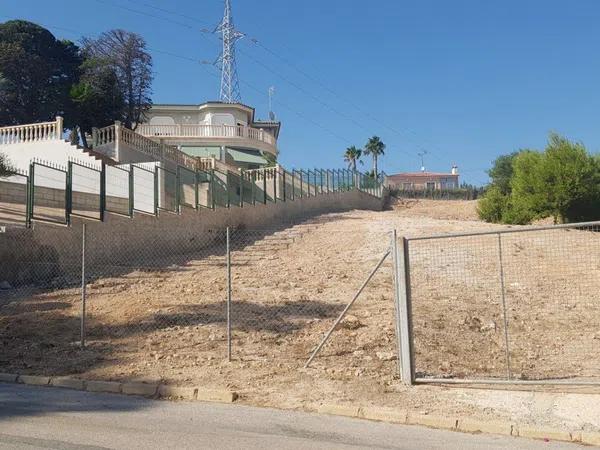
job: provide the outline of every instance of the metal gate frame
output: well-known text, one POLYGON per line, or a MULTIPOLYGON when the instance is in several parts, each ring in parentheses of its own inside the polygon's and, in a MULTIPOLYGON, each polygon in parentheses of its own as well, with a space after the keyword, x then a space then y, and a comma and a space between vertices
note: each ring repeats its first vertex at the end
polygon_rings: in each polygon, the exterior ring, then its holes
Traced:
POLYGON ((600 381, 572 380, 514 380, 511 375, 510 358, 510 349, 507 342, 506 347, 507 379, 486 379, 430 378, 416 377, 415 370, 414 340, 411 289, 410 260, 409 251, 411 242, 418 241, 464 237, 498 235, 499 259, 501 283, 501 297, 503 306, 505 325, 505 342, 508 341, 507 331, 504 276, 502 256, 502 235, 539 231, 562 229, 573 229, 594 226, 600 226, 600 221, 593 221, 545 226, 533 226, 514 229, 504 229, 478 232, 432 235, 419 237, 394 239, 395 252, 393 250, 394 259, 396 316, 397 322, 396 326, 398 341, 400 370, 402 382, 407 385, 420 384, 461 384, 504 385, 595 386, 600 386, 600 381))

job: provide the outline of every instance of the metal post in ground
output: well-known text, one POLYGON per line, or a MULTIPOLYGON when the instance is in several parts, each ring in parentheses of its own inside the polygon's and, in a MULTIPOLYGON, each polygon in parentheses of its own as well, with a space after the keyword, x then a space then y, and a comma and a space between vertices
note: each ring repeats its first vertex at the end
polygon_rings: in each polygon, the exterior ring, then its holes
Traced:
POLYGON ((394 271, 395 304, 396 314, 396 329, 398 346, 400 370, 401 378, 404 384, 409 385, 413 384, 414 378, 414 365, 411 335, 411 317, 410 294, 410 273, 409 264, 408 241, 402 237, 402 247, 398 246, 396 231, 395 229, 392 234, 392 244, 394 271))
POLYGON ((82 227, 82 244, 81 267, 81 319, 80 328, 81 348, 85 347, 85 336, 86 302, 86 268, 85 264, 86 260, 86 224, 84 223, 82 227))
POLYGON ((390 254, 391 250, 389 248, 383 256, 356 293, 352 300, 349 302, 335 322, 328 332, 317 347, 313 352, 304 367, 308 368, 310 364, 320 351, 327 341, 337 326, 343 319, 349 310, 358 298, 372 278, 376 273, 390 254))
POLYGON ((227 313, 226 311, 227 319, 227 344, 228 348, 227 352, 228 356, 228 361, 232 361, 231 324, 231 308, 232 294, 231 271, 231 262, 230 239, 230 229, 231 228, 227 227, 226 234, 226 238, 227 280, 227 313))
POLYGON ((502 254, 502 240, 501 235, 502 234, 498 233, 499 268, 502 306, 503 310, 504 330, 506 359, 507 375, 507 379, 511 380, 512 378, 510 356, 509 337, 508 330, 508 320, 506 303, 505 292, 504 269, 503 259, 502 254))

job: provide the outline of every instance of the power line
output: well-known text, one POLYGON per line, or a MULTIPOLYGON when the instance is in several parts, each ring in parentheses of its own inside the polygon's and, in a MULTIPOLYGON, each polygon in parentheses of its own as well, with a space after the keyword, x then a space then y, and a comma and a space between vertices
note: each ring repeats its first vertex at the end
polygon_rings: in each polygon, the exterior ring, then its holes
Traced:
MULTIPOLYGON (((240 49, 238 51, 246 56, 252 61, 278 77, 312 99, 325 108, 345 119, 353 123, 358 127, 370 133, 371 129, 366 127, 361 123, 344 113, 336 109, 313 94, 287 78, 252 56, 240 49)), ((206 29, 199 29, 190 25, 175 21, 159 16, 103 0, 95 0, 102 3, 131 12, 140 14, 160 20, 164 20, 171 23, 184 27, 188 29, 202 32, 204 37, 210 39, 204 35, 210 32, 206 29)), ((377 118, 370 113, 363 110, 354 105, 364 115, 393 132, 399 135, 404 134, 383 123, 377 118)), ((148 7, 178 15, 179 16, 188 18, 190 20, 195 20, 194 18, 143 3, 148 7)), ((415 155, 407 151, 397 148, 396 151, 404 154, 414 159, 415 155)), ((435 153, 428 152, 433 156, 440 159, 435 153)), ((328 90, 334 93, 337 97, 342 98, 333 91, 329 89, 328 90)), ((132 3, 137 3, 132 0, 128 0, 132 3)), ((262 43, 262 48, 266 48, 262 43)), ((420 144, 419 148, 424 148, 420 144)), ((270 51, 273 55, 275 52, 270 51)), ((257 42, 258 40, 251 38, 257 42)), ((347 100, 343 100, 351 104, 347 100)))
MULTIPOLYGON (((187 56, 151 47, 147 48, 152 52, 162 54, 197 64, 206 70, 209 66, 217 72, 211 72, 207 69, 206 72, 213 77, 220 78, 218 71, 213 65, 205 61, 200 60, 187 56)), ((280 101, 277 101, 279 105, 306 121, 311 123, 347 145, 351 145, 351 142, 344 137, 306 116, 300 112, 280 101)), ((69 29, 53 25, 47 23, 37 22, 46 28, 67 31, 72 34, 76 34, 83 37, 87 32, 80 30, 69 29)), ((265 92, 252 84, 241 80, 241 83, 245 85, 254 91, 264 96, 265 92)), ((10 16, 0 15, 0 16, 10 20, 16 20, 15 18, 10 16)))
MULTIPOLYGON (((261 48, 268 53, 277 58, 305 77, 325 90, 338 99, 346 103, 354 108, 362 114, 395 134, 406 137, 406 134, 411 134, 418 138, 416 133, 408 128, 403 131, 398 131, 396 128, 392 127, 351 101, 343 97, 335 91, 318 79, 312 76, 298 66, 265 45, 261 41, 254 37, 248 36, 250 41, 261 48)), ((206 24, 207 23, 192 16, 155 6, 146 2, 137 2, 134 0, 128 0, 130 3, 139 4, 155 10, 181 17, 193 21, 206 24)), ((302 90, 303 93, 309 95, 323 106, 351 121, 364 129, 367 129, 355 120, 331 107, 307 92, 306 90, 302 90)), ((253 61, 281 78, 286 82, 298 88, 296 84, 291 82, 262 63, 246 54, 253 61)), ((425 151, 439 160, 439 156, 427 149, 417 141, 409 138, 412 142, 416 143, 421 151, 425 151)), ((186 25, 187 28, 194 29, 192 26, 186 25)), ((153 16, 158 19, 162 19, 161 17, 153 16)), ((127 9, 133 12, 137 12, 135 10, 127 9)), ((200 31, 205 32, 208 30, 201 30, 200 31)), ((240 53, 245 53, 240 49, 240 53)), ((407 153, 401 150, 405 155, 407 153)), ((112 4, 118 7, 119 5, 112 4)))

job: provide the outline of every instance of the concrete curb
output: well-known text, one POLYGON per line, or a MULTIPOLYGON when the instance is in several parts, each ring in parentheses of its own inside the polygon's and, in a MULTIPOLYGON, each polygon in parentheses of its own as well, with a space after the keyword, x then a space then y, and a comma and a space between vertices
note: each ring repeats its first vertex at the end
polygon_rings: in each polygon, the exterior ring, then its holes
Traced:
POLYGON ((579 431, 568 431, 551 428, 534 426, 525 424, 520 425, 512 422, 494 421, 482 421, 466 417, 450 417, 415 413, 393 408, 365 407, 364 408, 348 405, 324 404, 317 409, 318 413, 377 421, 408 425, 417 425, 431 428, 448 430, 469 433, 479 433, 503 435, 517 437, 555 441, 580 443, 595 446, 600 446, 600 433, 579 431))
POLYGON ((154 383, 128 382, 124 383, 95 380, 85 380, 69 377, 54 377, 0 373, 0 382, 7 383, 15 383, 39 386, 45 386, 100 393, 109 393, 142 396, 149 398, 178 399, 193 400, 209 402, 232 403, 238 398, 238 394, 232 391, 224 390, 207 389, 196 387, 180 387, 154 383))
MULTIPOLYGON (((325 404, 316 409, 318 413, 399 424, 412 425, 470 433, 481 433, 566 442, 573 442, 600 447, 600 432, 570 431, 499 421, 481 421, 467 417, 450 417, 415 413, 393 408, 373 407, 363 407, 334 404, 325 404)), ((92 392, 113 393, 158 398, 181 399, 225 403, 233 403, 239 397, 235 391, 204 389, 196 387, 180 387, 161 384, 127 383, 87 380, 68 377, 51 377, 0 373, 0 382, 55 387, 92 392)))

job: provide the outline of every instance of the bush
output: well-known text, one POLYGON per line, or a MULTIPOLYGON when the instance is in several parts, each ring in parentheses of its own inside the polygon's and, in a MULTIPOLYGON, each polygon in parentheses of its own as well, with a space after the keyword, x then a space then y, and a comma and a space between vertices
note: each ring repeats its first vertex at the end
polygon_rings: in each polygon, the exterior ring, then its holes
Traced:
POLYGON ((508 200, 508 196, 502 193, 500 188, 493 184, 486 192, 484 196, 479 199, 478 204, 477 211, 480 218, 485 221, 494 223, 498 223, 502 222, 504 212, 506 208, 506 204, 508 200))
POLYGON ((12 173, 14 171, 13 170, 4 154, 0 153, 0 176, 4 176, 12 173))
POLYGON ((501 222, 511 224, 528 224, 533 220, 553 216, 555 223, 600 220, 600 158, 589 154, 582 144, 573 142, 552 133, 544 153, 527 150, 498 158, 489 172, 493 182, 484 197, 480 200, 478 210, 481 218, 489 222, 501 222))

